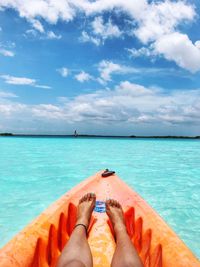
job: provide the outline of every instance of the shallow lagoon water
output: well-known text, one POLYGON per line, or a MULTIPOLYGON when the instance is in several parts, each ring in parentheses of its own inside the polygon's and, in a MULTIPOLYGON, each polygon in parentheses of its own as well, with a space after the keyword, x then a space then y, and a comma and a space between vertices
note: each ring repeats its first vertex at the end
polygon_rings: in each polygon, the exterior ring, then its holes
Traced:
POLYGON ((0 216, 0 246, 3 245, 36 216, 49 205, 67 191, 84 179, 102 169, 108 168, 115 170, 120 177, 133 188, 156 210, 198 257, 200 257, 199 245, 200 227, 200 214, 199 210, 200 196, 200 140, 154 139, 129 139, 107 138, 41 138, 19 137, 0 137, 0 216))

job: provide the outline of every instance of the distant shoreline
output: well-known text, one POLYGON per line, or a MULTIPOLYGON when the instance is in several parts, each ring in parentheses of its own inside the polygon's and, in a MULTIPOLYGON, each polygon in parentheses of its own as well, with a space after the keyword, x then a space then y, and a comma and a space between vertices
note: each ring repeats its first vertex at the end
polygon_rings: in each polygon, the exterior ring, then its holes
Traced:
POLYGON ((95 138, 120 138, 133 139, 137 138, 156 139, 200 139, 200 136, 169 136, 171 135, 165 136, 137 136, 133 135, 129 136, 121 136, 103 135, 76 135, 78 136, 70 135, 59 135, 41 134, 20 134, 4 133, 0 133, 0 137, 42 137, 56 137, 65 138, 69 137, 78 138, 88 138, 86 137, 95 138))

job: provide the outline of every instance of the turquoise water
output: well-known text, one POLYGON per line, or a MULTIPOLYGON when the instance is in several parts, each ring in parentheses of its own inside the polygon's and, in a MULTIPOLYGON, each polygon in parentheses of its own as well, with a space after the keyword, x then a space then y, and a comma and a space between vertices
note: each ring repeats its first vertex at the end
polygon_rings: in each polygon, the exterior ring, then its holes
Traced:
POLYGON ((200 196, 200 141, 194 140, 132 139, 86 138, 34 138, 0 137, 0 197, 1 201, 0 208, 0 245, 4 244, 14 235, 51 203, 83 179, 102 169, 109 168, 115 170, 119 176, 145 198, 159 213, 199 258, 200 256, 199 248, 200 226, 200 214, 199 210, 200 196))

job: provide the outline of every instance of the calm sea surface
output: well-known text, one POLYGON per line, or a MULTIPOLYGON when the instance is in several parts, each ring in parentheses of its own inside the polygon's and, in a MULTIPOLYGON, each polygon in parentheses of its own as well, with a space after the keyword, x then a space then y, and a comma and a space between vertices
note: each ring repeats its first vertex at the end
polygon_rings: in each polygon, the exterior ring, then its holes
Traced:
POLYGON ((4 244, 44 209, 68 190, 85 178, 102 169, 109 168, 115 170, 120 177, 140 194, 165 220, 198 257, 200 257, 199 243, 200 229, 200 141, 194 140, 130 139, 94 138, 38 138, 0 137, 0 247, 4 244))

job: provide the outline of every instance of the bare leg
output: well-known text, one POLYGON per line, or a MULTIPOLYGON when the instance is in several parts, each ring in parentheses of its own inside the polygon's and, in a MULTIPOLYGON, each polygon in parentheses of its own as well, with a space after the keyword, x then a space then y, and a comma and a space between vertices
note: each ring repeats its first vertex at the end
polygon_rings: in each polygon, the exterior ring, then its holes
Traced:
MULTIPOLYGON (((73 231, 68 242, 64 248, 59 258, 58 262, 57 267, 92 267, 93 263, 91 251, 88 243, 86 234, 86 230, 83 225, 78 225, 73 231)), ((78 208, 78 212, 76 225, 79 224, 83 224, 87 227, 88 227, 93 209, 94 209, 96 200, 96 196, 94 194, 90 193, 84 196, 80 199, 78 208)))
POLYGON ((106 211, 112 223, 115 232, 116 238, 116 249, 114 253, 111 265, 113 267, 143 267, 143 265, 127 233, 125 224, 124 219, 123 211, 121 205, 115 200, 111 199, 107 201, 106 202, 106 211))

